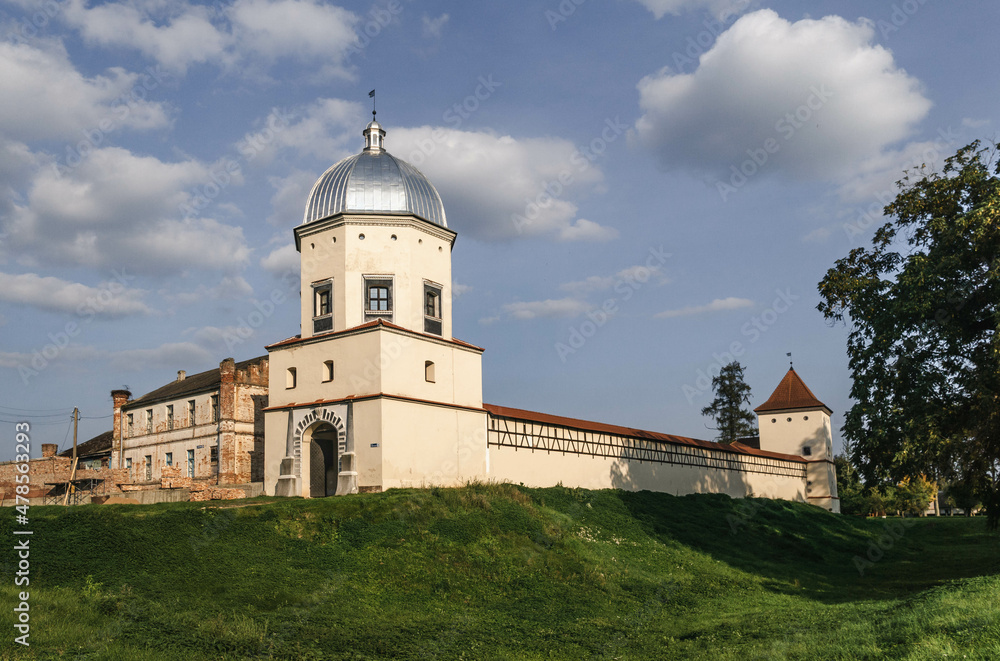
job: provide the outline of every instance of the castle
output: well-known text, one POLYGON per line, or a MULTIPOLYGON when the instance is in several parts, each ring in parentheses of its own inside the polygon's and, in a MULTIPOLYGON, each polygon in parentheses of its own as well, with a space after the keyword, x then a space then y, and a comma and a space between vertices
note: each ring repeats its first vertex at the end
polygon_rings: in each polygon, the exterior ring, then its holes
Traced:
POLYGON ((315 497, 434 485, 459 485, 471 480, 506 481, 532 486, 643 489, 679 494, 709 492, 805 501, 838 513, 830 412, 791 368, 768 400, 756 409, 760 436, 730 445, 486 404, 482 400, 482 348, 453 338, 451 254, 457 234, 447 226, 444 206, 436 189, 417 169, 385 151, 385 131, 374 119, 364 130, 364 150, 333 165, 315 183, 306 202, 304 220, 293 232, 300 256, 300 333, 267 346, 268 355, 238 364, 229 358, 217 369, 189 377, 180 372, 178 380, 131 402, 126 391, 115 391, 110 466, 128 469, 133 484, 152 487, 161 479, 213 480, 217 484, 259 484, 267 495, 315 497))

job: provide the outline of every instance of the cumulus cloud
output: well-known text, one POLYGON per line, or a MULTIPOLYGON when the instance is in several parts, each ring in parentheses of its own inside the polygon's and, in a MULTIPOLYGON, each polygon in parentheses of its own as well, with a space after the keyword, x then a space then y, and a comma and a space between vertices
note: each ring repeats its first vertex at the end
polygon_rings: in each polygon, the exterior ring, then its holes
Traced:
POLYGON ((61 172, 53 168, 43 168, 31 182, 26 203, 14 203, 4 249, 18 252, 20 261, 31 264, 44 262, 104 269, 125 268, 138 273, 157 274, 177 273, 192 268, 223 271, 232 274, 243 268, 250 255, 241 228, 225 224, 213 218, 185 215, 183 209, 191 207, 194 187, 212 182, 213 168, 192 160, 170 163, 152 157, 138 156, 122 148, 110 147, 96 150, 75 168, 61 172))
POLYGON ((170 122, 164 107, 161 103, 133 99, 129 94, 138 86, 143 87, 143 94, 161 83, 149 74, 130 73, 120 68, 109 69, 104 75, 85 77, 72 65, 64 48, 57 42, 39 41, 39 46, 0 42, 0 92, 0 132, 11 140, 26 141, 57 138, 79 140, 86 139, 91 143, 103 141, 104 134, 116 128, 146 129, 166 126, 170 122))
POLYGON ((751 0, 637 0, 651 12, 657 20, 667 14, 678 15, 684 12, 703 9, 709 11, 717 16, 729 15, 743 11, 749 6, 751 0))
POLYGON ((316 173, 296 169, 284 177, 269 177, 269 183, 275 188, 275 192, 271 199, 272 211, 267 220, 271 224, 278 227, 293 227, 302 223, 305 203, 313 185, 318 177, 316 173))
POLYGON ((287 273, 298 273, 300 269, 300 254, 296 249, 294 244, 289 243, 272 250, 270 253, 261 259, 260 264, 262 268, 276 276, 280 276, 287 273))
POLYGON ((729 297, 724 299, 716 299, 705 305, 697 306, 690 306, 678 309, 664 311, 654 315, 657 318, 672 318, 696 315, 711 312, 731 310, 749 307, 753 306, 753 301, 743 298, 729 297))
MULTIPOLYGON (((358 152, 363 142, 358 128, 362 123, 365 111, 360 104, 336 99, 320 99, 315 102, 299 108, 289 110, 275 109, 261 122, 262 128, 246 134, 237 145, 237 150, 251 163, 269 163, 282 149, 292 150, 297 157, 314 157, 325 163, 331 163, 358 152)), ((314 182, 318 174, 312 177, 314 182)))
POLYGON ((485 240, 508 239, 520 236, 553 236, 561 241, 605 241, 616 237, 618 232, 592 221, 578 218, 576 199, 603 183, 603 173, 569 141, 557 138, 520 138, 483 131, 470 131, 424 126, 392 130, 386 137, 386 146, 390 152, 418 167, 430 180, 441 194, 451 227, 461 233, 485 240))
POLYGON ((792 22, 780 18, 773 10, 759 10, 738 19, 701 58, 696 71, 686 74, 666 69, 642 79, 638 85, 642 115, 636 124, 633 140, 654 150, 664 167, 694 169, 728 181, 734 168, 755 157, 760 171, 781 171, 796 176, 825 179, 845 176, 858 163, 910 135, 931 106, 918 81, 896 65, 891 52, 874 43, 874 27, 869 21, 851 22, 836 16, 792 22))
POLYGON ((69 0, 64 11, 65 19, 91 44, 107 47, 135 49, 172 71, 182 74, 192 65, 203 63, 213 64, 229 70, 248 70, 247 64, 268 66, 283 57, 318 63, 325 75, 343 77, 349 76, 346 60, 350 52, 357 47, 358 37, 355 31, 360 19, 356 14, 341 7, 316 0, 239 0, 214 11, 208 7, 183 1, 135 0, 90 6, 83 0, 69 0))
POLYGON ((105 282, 96 287, 71 282, 54 277, 44 277, 33 273, 17 274, 0 273, 0 301, 30 306, 49 311, 90 315, 92 310, 94 316, 119 317, 137 314, 150 314, 150 310, 143 301, 146 291, 128 288, 119 282, 105 282))
POLYGON ((575 317, 592 308, 587 302, 570 297, 561 299, 550 299, 538 301, 514 302, 503 306, 503 312, 515 319, 522 320, 528 320, 540 318, 558 318, 575 317))

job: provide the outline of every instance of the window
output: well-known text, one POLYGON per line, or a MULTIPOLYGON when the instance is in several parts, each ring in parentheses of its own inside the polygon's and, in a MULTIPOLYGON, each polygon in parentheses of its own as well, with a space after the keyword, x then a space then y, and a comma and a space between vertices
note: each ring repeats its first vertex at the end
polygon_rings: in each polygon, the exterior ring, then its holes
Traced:
POLYGON ((132 475, 132 459, 130 458, 126 458, 126 467, 128 471, 129 479, 131 482, 133 478, 132 475))
POLYGON ((166 453, 165 454, 165 466, 169 467, 173 465, 173 454, 172 452, 168 452, 166 453))
POLYGON ((332 281, 327 281, 313 285, 314 297, 313 333, 317 333, 332 330, 333 326, 332 309, 332 281))
POLYGON ((292 367, 287 369, 286 376, 286 389, 292 389, 296 387, 297 376, 297 372, 296 368, 292 367))
POLYGON ((191 449, 187 451, 187 476, 193 478, 195 469, 195 451, 191 449))
POLYGON ((371 321, 381 318, 391 321, 393 309, 392 290, 392 280, 387 278, 365 278, 365 321, 371 321))
POLYGON ((803 446, 803 456, 811 456, 811 447, 809 446, 803 446))
POLYGON ((128 413, 127 416, 127 436, 129 437, 133 436, 134 430, 134 422, 133 413, 128 413))
POLYGON ((188 420, 189 426, 195 426, 196 410, 196 404, 195 400, 188 400, 188 420))
POLYGON ((211 474, 218 474, 218 447, 213 445, 210 449, 210 458, 211 474))
POLYGON ((174 427, 174 409, 173 405, 167 405, 166 409, 167 425, 167 429, 171 431, 174 427))
POLYGON ((323 382, 329 382, 334 380, 334 361, 330 360, 324 361, 323 374, 323 382))
POLYGON ((441 335, 442 329, 441 288, 435 284, 424 283, 424 332, 441 335))
POLYGON ((146 414, 146 433, 151 434, 153 430, 153 413, 152 409, 147 409, 146 414))
POLYGON ((152 456, 147 454, 144 458, 145 462, 145 481, 152 481, 152 456))
POLYGON ((211 396, 211 404, 212 422, 218 422, 220 417, 219 412, 219 397, 217 394, 211 396))
POLYGON ((435 364, 431 361, 425 361, 425 382, 435 383, 435 364))

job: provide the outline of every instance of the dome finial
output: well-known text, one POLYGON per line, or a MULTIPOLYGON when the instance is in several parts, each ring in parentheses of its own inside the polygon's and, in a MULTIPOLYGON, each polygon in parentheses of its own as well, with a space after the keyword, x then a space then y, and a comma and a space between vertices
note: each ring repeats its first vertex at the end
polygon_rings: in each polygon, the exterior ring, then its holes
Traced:
POLYGON ((373 101, 372 120, 363 132, 365 139, 365 151, 378 153, 384 149, 383 145, 385 132, 378 123, 375 118, 376 114, 375 105, 375 88, 369 92, 369 96, 373 101))

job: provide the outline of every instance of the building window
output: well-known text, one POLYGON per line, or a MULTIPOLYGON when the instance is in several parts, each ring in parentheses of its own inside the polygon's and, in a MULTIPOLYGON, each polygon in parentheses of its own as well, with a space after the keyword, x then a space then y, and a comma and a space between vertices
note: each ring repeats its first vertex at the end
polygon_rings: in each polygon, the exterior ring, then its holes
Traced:
POLYGON ((442 331, 442 314, 441 287, 430 283, 424 283, 424 332, 441 335, 442 331))
POLYGON ((314 299, 313 332, 316 333, 332 330, 333 326, 332 309, 332 281, 328 281, 313 285, 314 299))
POLYGON ((173 405, 167 405, 166 409, 167 425, 167 429, 171 431, 174 427, 174 409, 173 405))
POLYGON ((165 466, 169 467, 173 466, 173 454, 172 452, 168 452, 166 453, 165 454, 165 466))
POLYGON ((132 459, 130 458, 126 458, 126 467, 128 471, 129 478, 129 482, 133 480, 132 465, 132 459))
POLYGON ((132 437, 134 433, 134 422, 133 413, 129 413, 127 416, 127 436, 132 437))
POLYGON ((145 459, 145 481, 152 481, 152 455, 146 455, 144 459, 145 459))
POLYGON ((151 434, 153 430, 153 413, 152 409, 146 409, 146 434, 151 434))
POLYGON ((195 426, 196 410, 196 404, 195 400, 188 400, 188 418, 189 426, 195 426))
POLYGON ((286 376, 286 389, 292 389, 296 387, 297 376, 297 372, 296 368, 292 367, 287 369, 286 376))
POLYGON ((193 479, 195 468, 195 452, 192 448, 191 450, 187 450, 187 476, 193 479))
POLYGON ((218 447, 213 445, 210 449, 210 462, 211 474, 218 474, 218 447))
POLYGON ((388 278, 365 278, 365 321, 372 321, 380 318, 391 321, 393 309, 392 288, 392 280, 388 278))
POLYGON ((323 365, 323 382, 329 382, 334 380, 334 361, 330 360, 326 360, 323 365))
POLYGON ((435 383, 435 364, 431 361, 425 361, 425 382, 435 383))
POLYGON ((219 396, 216 394, 211 396, 211 406, 212 422, 218 422, 220 417, 219 412, 219 396))
POLYGON ((811 451, 811 447, 809 446, 803 446, 803 456, 811 456, 812 452, 811 451))

